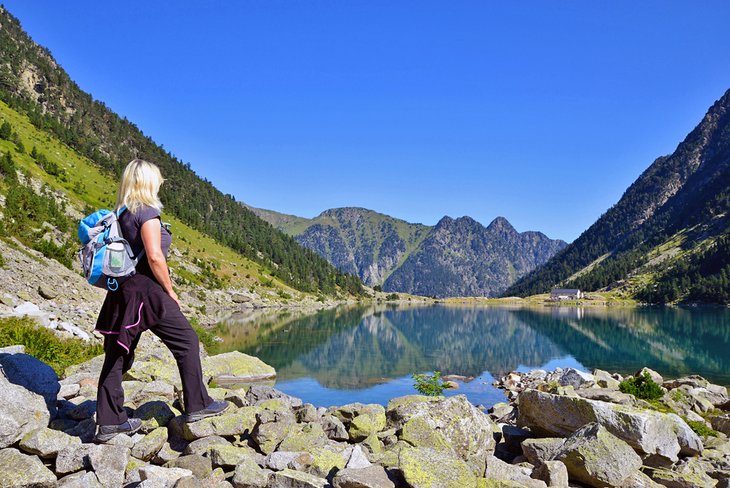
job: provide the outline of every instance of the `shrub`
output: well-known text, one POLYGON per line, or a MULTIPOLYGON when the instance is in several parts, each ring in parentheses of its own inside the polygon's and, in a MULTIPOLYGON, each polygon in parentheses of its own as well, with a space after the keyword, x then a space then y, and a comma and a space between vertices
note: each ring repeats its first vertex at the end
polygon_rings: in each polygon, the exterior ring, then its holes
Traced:
POLYGON ((432 396, 441 396, 446 388, 446 384, 441 379, 441 372, 436 371, 431 374, 413 374, 412 377, 415 381, 414 388, 423 395, 432 396))
POLYGON ((695 421, 689 420, 685 417, 682 417, 683 419, 696 434, 701 437, 718 437, 718 432, 708 427, 705 422, 701 421, 695 421))
POLYGON ((212 349, 216 342, 216 337, 213 333, 199 325, 199 322, 197 318, 194 317, 189 320, 193 329, 196 333, 200 341, 203 345, 207 351, 212 349))
POLYGON ((24 318, 6 318, 0 320, 0 347, 23 344, 27 353, 48 364, 61 376, 68 366, 84 362, 103 353, 103 347, 99 344, 91 344, 78 339, 61 339, 49 330, 38 326, 32 319, 24 318))
POLYGON ((386 300, 389 301, 395 301, 399 300, 400 296, 396 293, 391 293, 386 296, 386 300))
POLYGON ((657 400, 664 396, 664 390, 655 382, 651 378, 648 372, 644 371, 643 375, 629 378, 623 381, 619 385, 620 392, 631 394, 637 398, 649 401, 650 400, 657 400))

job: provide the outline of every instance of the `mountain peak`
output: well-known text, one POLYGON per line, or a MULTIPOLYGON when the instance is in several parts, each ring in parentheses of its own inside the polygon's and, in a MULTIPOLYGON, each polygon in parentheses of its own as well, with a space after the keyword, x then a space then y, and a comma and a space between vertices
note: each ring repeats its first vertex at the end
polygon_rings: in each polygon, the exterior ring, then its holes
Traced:
POLYGON ((487 227, 488 230, 495 231, 513 233, 517 232, 508 220, 504 217, 498 215, 487 227))

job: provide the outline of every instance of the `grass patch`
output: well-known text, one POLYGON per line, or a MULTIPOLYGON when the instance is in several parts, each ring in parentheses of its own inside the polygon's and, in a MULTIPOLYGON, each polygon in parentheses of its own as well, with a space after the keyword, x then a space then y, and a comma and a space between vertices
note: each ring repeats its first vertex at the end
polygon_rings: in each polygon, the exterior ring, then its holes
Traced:
POLYGON ((0 320, 0 347, 16 345, 24 345, 26 353, 50 365, 60 377, 68 366, 84 362, 103 353, 103 347, 99 344, 91 344, 78 339, 62 339, 49 330, 38 326, 34 320, 27 318, 5 318, 0 320))
POLYGON ((644 371, 643 375, 629 378, 623 381, 619 385, 620 392, 631 394, 639 399, 650 401, 662 398, 664 394, 664 390, 655 382, 651 378, 648 372, 644 371))
POLYGON ((718 432, 714 430, 709 427, 702 421, 695 421, 689 420, 685 417, 681 417, 699 437, 718 437, 718 432))
POLYGON ((215 334, 204 328, 200 325, 198 320, 195 316, 190 319, 191 326, 198 336, 199 339, 207 351, 209 351, 213 348, 216 343, 216 338, 215 334))

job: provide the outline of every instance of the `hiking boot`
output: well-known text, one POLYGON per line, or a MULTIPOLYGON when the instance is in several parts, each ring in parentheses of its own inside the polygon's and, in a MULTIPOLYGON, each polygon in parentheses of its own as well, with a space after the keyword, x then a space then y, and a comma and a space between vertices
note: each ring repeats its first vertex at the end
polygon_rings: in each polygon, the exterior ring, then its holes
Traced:
POLYGON ((223 413, 229 406, 229 401, 214 401, 204 409, 186 414, 184 418, 187 423, 195 422, 205 418, 219 415, 223 413))
POLYGON ((132 434, 138 431, 142 426, 142 420, 138 418, 130 418, 125 422, 118 425, 109 425, 99 426, 98 432, 94 438, 94 441, 98 443, 103 443, 107 442, 119 434, 132 434))

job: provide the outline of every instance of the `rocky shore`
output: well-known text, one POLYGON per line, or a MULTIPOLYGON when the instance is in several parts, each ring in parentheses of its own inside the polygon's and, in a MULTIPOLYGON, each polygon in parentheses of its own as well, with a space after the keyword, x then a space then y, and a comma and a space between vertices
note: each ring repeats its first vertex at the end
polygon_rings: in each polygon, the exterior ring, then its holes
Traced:
POLYGON ((125 374, 124 388, 128 413, 144 420, 143 430, 131 436, 119 435, 106 445, 93 444, 96 382, 103 357, 68 368, 60 380, 49 366, 24 353, 22 347, 0 349, 0 487, 255 487, 259 488, 526 487, 607 486, 628 487, 727 487, 730 479, 730 400, 726 389, 694 376, 668 381, 648 371, 666 390, 661 400, 651 404, 619 391, 620 376, 601 371, 588 374, 571 369, 509 374, 499 381, 508 398, 485 413, 460 395, 445 398, 414 395, 392 399, 387 406, 355 404, 318 408, 273 389, 274 369, 253 357, 236 352, 201 357, 212 397, 230 401, 231 407, 221 416, 184 424, 180 404, 180 381, 172 356, 153 334, 142 336, 134 367, 125 374))

